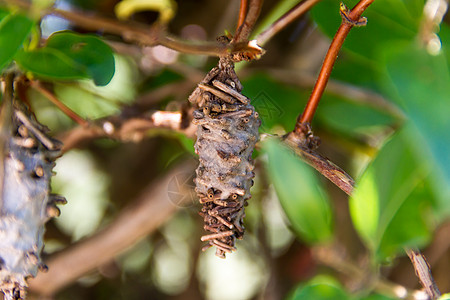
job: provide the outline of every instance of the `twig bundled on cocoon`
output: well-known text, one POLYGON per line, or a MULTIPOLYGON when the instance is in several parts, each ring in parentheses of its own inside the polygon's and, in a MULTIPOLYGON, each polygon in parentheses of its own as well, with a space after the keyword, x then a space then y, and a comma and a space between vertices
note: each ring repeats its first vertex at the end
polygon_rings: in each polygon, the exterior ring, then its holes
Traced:
POLYGON ((245 215, 244 209, 250 196, 250 188, 253 184, 254 166, 251 156, 256 143, 259 137, 258 130, 261 123, 257 113, 247 97, 241 94, 242 86, 234 70, 234 63, 230 57, 221 57, 218 66, 210 71, 189 98, 189 101, 197 105, 199 110, 194 111, 194 118, 193 123, 198 126, 195 148, 200 163, 196 171, 196 191, 203 205, 200 214, 204 219, 204 229, 211 233, 200 238, 208 243, 204 250, 215 245, 217 257, 225 258, 225 254, 234 251, 236 238, 241 239, 244 232, 243 219, 245 215))
POLYGON ((47 267, 43 263, 40 256, 43 246, 44 224, 52 217, 59 216, 59 210, 55 204, 65 203, 65 199, 60 196, 50 194, 50 179, 52 175, 52 170, 55 165, 55 160, 60 154, 61 144, 45 135, 46 129, 41 125, 21 106, 12 108, 12 119, 7 128, 2 129, 4 139, 3 170, 1 197, 0 232, 0 290, 5 295, 5 299, 24 299, 27 285, 27 278, 36 276, 39 269, 45 271, 47 267))

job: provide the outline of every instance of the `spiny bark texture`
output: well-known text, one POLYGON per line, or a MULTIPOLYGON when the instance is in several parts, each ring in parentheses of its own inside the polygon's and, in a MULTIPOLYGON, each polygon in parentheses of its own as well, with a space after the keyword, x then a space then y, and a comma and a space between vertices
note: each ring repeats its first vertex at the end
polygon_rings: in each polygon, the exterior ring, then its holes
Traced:
POLYGON ((211 70, 190 97, 190 101, 198 105, 199 109, 194 112, 194 124, 198 125, 197 136, 195 147, 200 163, 196 171, 196 191, 203 205, 200 214, 204 219, 204 229, 211 233, 202 237, 202 241, 208 241, 208 245, 203 250, 215 245, 217 257, 225 258, 225 253, 230 253, 235 250, 235 240, 242 238, 244 232, 243 219, 245 215, 244 209, 250 196, 250 188, 253 184, 254 166, 251 156, 256 143, 259 137, 258 132, 260 121, 254 107, 250 105, 250 100, 241 94, 242 86, 234 70, 234 64, 230 57, 221 57, 217 67, 211 70))
POLYGON ((4 160, 4 171, 1 212, 0 217, 0 289, 4 294, 6 299, 24 299, 27 285, 27 278, 36 276, 39 269, 45 270, 46 266, 42 262, 40 256, 43 246, 44 223, 50 218, 59 215, 59 209, 54 205, 66 201, 62 197, 50 194, 50 180, 55 163, 54 161, 59 154, 59 144, 44 135, 46 129, 26 114, 23 108, 19 109, 15 108, 13 117, 11 137, 6 141, 6 148, 4 160))

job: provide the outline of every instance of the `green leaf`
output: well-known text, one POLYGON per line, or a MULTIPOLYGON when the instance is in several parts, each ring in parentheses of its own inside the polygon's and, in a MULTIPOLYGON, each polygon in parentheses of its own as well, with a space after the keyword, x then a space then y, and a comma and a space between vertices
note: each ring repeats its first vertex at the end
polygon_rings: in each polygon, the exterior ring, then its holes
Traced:
POLYGON ((317 276, 308 282, 297 287, 288 299, 289 300, 303 300, 307 299, 322 300, 346 300, 351 298, 348 294, 334 278, 327 276, 319 275, 321 276, 317 276))
POLYGON ((356 230, 374 255, 376 260, 383 260, 395 254, 405 246, 424 246, 431 238, 432 224, 435 220, 432 215, 433 201, 434 196, 428 185, 428 176, 430 169, 430 164, 424 161, 418 160, 408 141, 407 129, 402 129, 389 140, 380 151, 375 159, 368 167, 358 181, 355 191, 350 199, 350 212, 356 230))
POLYGON ((332 237, 332 213, 329 200, 320 183, 313 169, 304 163, 288 149, 275 140, 270 140, 263 144, 264 151, 268 154, 268 172, 282 206, 295 232, 308 243, 320 243, 329 241, 332 237))
MULTIPOLYGON (((352 29, 345 42, 343 47, 348 50, 363 57, 372 59, 376 57, 379 49, 393 46, 388 45, 394 41, 403 40, 411 41, 415 38, 419 30, 423 8, 424 0, 378 0, 371 4, 363 14, 368 20, 367 26, 352 29)), ((334 36, 341 22, 341 18, 339 12, 339 1, 331 0, 323 0, 316 5, 310 12, 314 20, 325 33, 330 37, 334 36)), ((358 1, 356 0, 349 0, 344 3, 351 9, 358 1)))
POLYGON ((22 45, 30 33, 33 27, 34 22, 25 16, 18 14, 10 14, 5 16, 3 11, 1 11, 0 16, 4 15, 0 23, 0 70, 4 68, 13 58, 15 54, 19 49, 22 45))
POLYGON ((243 94, 250 98, 253 106, 256 108, 262 121, 260 128, 262 132, 269 132, 276 126, 282 126, 287 132, 294 128, 296 118, 303 108, 309 95, 310 91, 302 91, 297 88, 294 88, 281 83, 264 74, 256 74, 242 81, 244 87, 243 94))
POLYGON ((361 297, 363 298, 358 298, 358 300, 398 300, 398 298, 393 298, 385 295, 377 294, 370 294, 372 295, 361 297))
POLYGON ((32 73, 37 76, 49 79, 68 80, 85 79, 90 78, 86 70, 82 65, 78 64, 59 51, 51 48, 42 48, 32 51, 27 51, 21 50, 16 54, 15 59, 19 66, 27 71, 32 73))
POLYGON ((432 175, 435 189, 441 196, 442 209, 450 215, 450 126, 450 107, 449 103, 450 91, 450 65, 444 53, 433 56, 427 53, 425 49, 420 49, 414 44, 401 44, 385 50, 385 60, 389 83, 388 92, 393 99, 397 99, 398 103, 402 107, 414 126, 410 132, 410 141, 416 145, 415 150, 423 160, 429 160, 435 162, 432 175))
POLYGON ((113 52, 109 46, 96 36, 90 35, 82 35, 67 31, 54 34, 49 37, 46 47, 56 49, 62 52, 77 63, 85 67, 89 75, 93 79, 96 84, 102 86, 108 84, 114 75, 115 67, 113 52))
POLYGON ((20 51, 16 57, 17 62, 21 67, 37 76, 49 79, 64 80, 71 80, 92 78, 97 85, 107 85, 113 77, 115 69, 114 58, 111 48, 98 38, 90 35, 81 35, 69 32, 60 32, 50 36, 45 47, 36 49, 32 51, 20 51))

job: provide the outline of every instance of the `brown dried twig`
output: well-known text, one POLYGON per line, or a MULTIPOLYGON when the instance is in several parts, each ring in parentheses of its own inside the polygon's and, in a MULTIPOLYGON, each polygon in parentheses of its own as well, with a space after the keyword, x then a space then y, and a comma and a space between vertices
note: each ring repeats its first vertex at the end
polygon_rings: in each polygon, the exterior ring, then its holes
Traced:
POLYGON ((250 0, 248 12, 244 21, 242 25, 238 28, 236 32, 232 43, 230 44, 234 44, 247 41, 260 14, 263 2, 263 0, 250 0))
MULTIPOLYGON (((182 173, 193 172, 194 168, 191 163, 186 163, 173 169, 161 179, 150 185, 139 195, 135 201, 121 212, 112 223, 92 236, 75 244, 56 254, 51 256, 47 263, 50 270, 46 273, 41 273, 35 278, 30 281, 29 291, 47 296, 52 295, 90 271, 94 270, 114 259, 118 254, 124 251, 144 237, 154 231, 172 216, 180 205, 186 205, 193 200, 189 197, 184 197, 180 203, 175 203, 169 198, 168 187, 169 182, 178 174, 182 173)), ((180 186, 179 194, 190 193, 187 186, 180 186)))
POLYGON ((439 298, 441 294, 433 278, 430 267, 423 254, 417 249, 405 248, 405 251, 410 259, 413 265, 416 274, 421 284, 424 288, 430 299, 435 300, 439 298))
POLYGON ((39 81, 30 81, 30 86, 46 97, 49 100, 56 106, 65 114, 74 121, 78 124, 84 127, 88 126, 88 121, 85 120, 68 107, 63 103, 51 92, 44 87, 42 85, 39 81))
POLYGON ((183 120, 183 113, 178 111, 173 112, 167 111, 152 111, 145 114, 126 118, 121 115, 112 116, 100 119, 90 123, 86 126, 74 128, 63 134, 58 137, 64 144, 63 153, 75 147, 81 143, 89 140, 101 138, 109 138, 122 141, 140 141, 150 129, 167 129, 183 133, 192 137, 195 130, 193 126, 183 120), (188 124, 186 128, 183 124, 188 124))
MULTIPOLYGON (((202 55, 221 56, 231 53, 233 54, 246 53, 246 52, 260 54, 261 51, 253 47, 249 46, 247 42, 237 43, 226 45, 216 42, 196 42, 183 40, 167 33, 159 23, 149 28, 148 25, 133 22, 122 22, 112 19, 102 17, 84 12, 72 11, 51 8, 43 12, 43 16, 52 14, 59 16, 76 24, 80 27, 89 30, 101 30, 107 33, 117 35, 121 37, 126 41, 140 45, 153 46, 161 45, 180 52, 202 55)), ((30 9, 31 4, 24 0, 0 0, 3 2, 20 7, 24 9, 30 9)))
POLYGON ((310 9, 317 3, 321 0, 304 0, 296 5, 268 27, 255 38, 258 45, 262 46, 275 35, 291 23, 310 9))

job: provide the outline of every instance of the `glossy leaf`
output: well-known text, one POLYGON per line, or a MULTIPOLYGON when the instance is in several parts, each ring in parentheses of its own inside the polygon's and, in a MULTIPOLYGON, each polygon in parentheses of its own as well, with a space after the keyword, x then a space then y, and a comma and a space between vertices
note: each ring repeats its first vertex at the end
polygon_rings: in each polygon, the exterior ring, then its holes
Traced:
POLYGON ((15 54, 20 48, 30 33, 34 24, 34 22, 25 16, 18 14, 13 14, 5 15, 5 11, 0 11, 0 16, 4 16, 0 22, 0 70, 4 68, 13 58, 15 54))
POLYGON ((431 216, 433 195, 428 187, 428 176, 430 169, 430 164, 425 161, 418 160, 408 141, 407 131, 405 129, 395 135, 386 143, 358 181, 357 186, 350 200, 350 210, 353 222, 359 234, 369 248, 375 255, 376 259, 383 260, 395 254, 405 246, 422 246, 430 240, 433 220, 431 216))
POLYGON ((396 99, 414 125, 409 137, 411 142, 415 144, 414 149, 423 160, 429 160, 434 162, 433 174, 433 181, 435 189, 441 196, 442 209, 450 216, 450 130, 450 106, 449 102, 450 92, 450 65, 444 53, 433 56, 427 53, 425 49, 420 49, 414 44, 404 44, 385 51, 385 58, 390 87, 389 92, 392 98, 396 99))
POLYGON ((82 35, 69 32, 56 33, 49 38, 45 47, 36 49, 32 51, 22 51, 16 57, 17 62, 21 67, 37 76, 49 79, 64 80, 71 80, 92 78, 97 85, 105 85, 109 83, 114 74, 114 57, 111 48, 98 38, 90 35, 82 35))
POLYGON ((56 49, 62 52, 72 60, 86 68, 89 75, 97 85, 105 85, 109 83, 114 74, 114 57, 111 48, 98 37, 91 35, 82 35, 67 31, 65 32, 57 33, 53 35, 48 39, 46 47, 56 49))
POLYGON ((19 51, 15 57, 16 61, 22 69, 32 73, 33 75, 47 79, 68 80, 85 79, 89 78, 86 68, 70 59, 63 52, 50 48, 41 48, 34 51, 19 51))
MULTIPOLYGON (((393 47, 388 44, 394 41, 403 40, 410 41, 415 38, 419 30, 423 8, 424 0, 377 0, 364 12, 363 16, 367 17, 368 21, 367 27, 353 28, 346 40, 343 47, 362 57, 372 59, 376 57, 379 50, 386 47, 393 47)), ((341 22, 341 18, 339 12, 339 1, 331 0, 323 0, 312 9, 311 14, 314 20, 329 38, 334 36, 341 22)), ((349 0, 344 3, 351 9, 358 1, 356 0, 349 0)))
POLYGON ((290 222, 293 230, 303 239, 307 242, 312 243, 328 242, 332 237, 332 213, 329 200, 321 185, 314 170, 303 162, 288 149, 275 140, 271 140, 264 143, 263 147, 268 156, 268 172, 277 194, 280 202, 290 222))
POLYGON ((307 283, 296 288, 290 297, 288 297, 288 300, 302 300, 306 299, 323 300, 344 300, 351 299, 348 294, 334 278, 327 276, 317 276, 311 280, 307 283))

